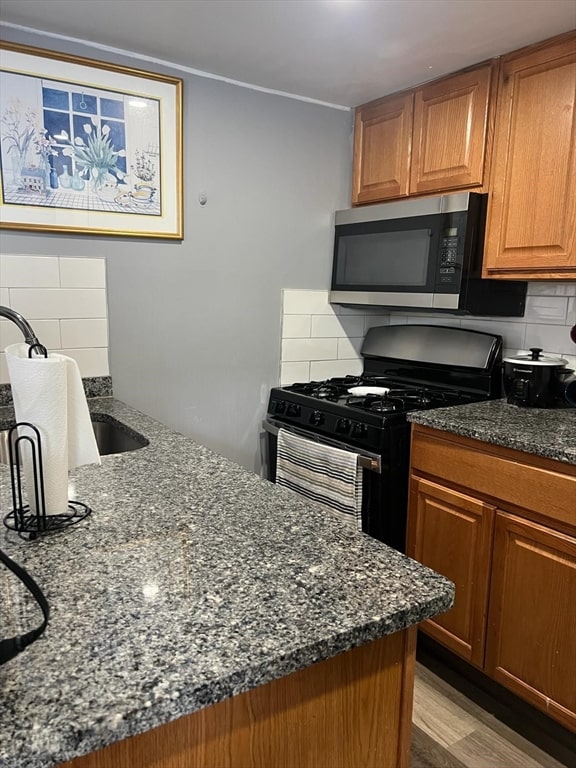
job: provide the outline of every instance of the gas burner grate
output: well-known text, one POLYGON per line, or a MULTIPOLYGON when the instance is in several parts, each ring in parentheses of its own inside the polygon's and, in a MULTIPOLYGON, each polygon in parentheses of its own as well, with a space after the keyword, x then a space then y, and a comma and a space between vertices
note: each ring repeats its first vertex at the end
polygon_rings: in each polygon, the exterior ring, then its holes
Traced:
POLYGON ((361 378, 356 376, 346 376, 348 377, 334 378, 323 381, 315 381, 304 383, 296 383, 287 388, 294 392, 324 400, 336 400, 347 394, 348 389, 357 385, 361 382, 361 378))
POLYGON ((371 395, 365 396, 349 396, 346 400, 346 405, 362 410, 383 413, 393 413, 405 410, 405 405, 402 399, 398 398, 393 398, 389 396, 371 395))
POLYGON ((289 391, 318 400, 349 406, 357 410, 384 414, 405 412, 433 407, 441 407, 469 402, 475 399, 470 393, 441 387, 413 385, 387 377, 368 375, 337 377, 326 380, 296 383, 285 388, 289 391), (385 394, 379 393, 363 395, 352 395, 349 390, 359 386, 385 388, 389 391, 385 394))
POLYGON ((388 396, 374 399, 365 405, 366 409, 372 412, 385 413, 391 413, 405 410, 405 404, 403 399, 388 396))

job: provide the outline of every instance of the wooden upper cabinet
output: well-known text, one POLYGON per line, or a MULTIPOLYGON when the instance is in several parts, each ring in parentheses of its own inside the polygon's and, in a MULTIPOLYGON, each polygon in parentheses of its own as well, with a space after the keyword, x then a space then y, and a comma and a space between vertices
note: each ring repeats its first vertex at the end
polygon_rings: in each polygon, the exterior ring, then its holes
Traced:
POLYGON ((354 141, 353 185, 352 204, 364 203, 406 196, 409 190, 409 171, 413 110, 413 94, 409 92, 378 100, 356 110, 354 141))
POLYGON ((484 276, 518 278, 524 277, 565 279, 576 275, 576 31, 550 41, 503 57, 501 63, 484 262, 484 276))
POLYGON ((493 64, 489 63, 480 67, 423 86, 415 90, 413 137, 410 189, 410 194, 419 194, 458 188, 479 186, 483 184, 488 127, 491 80, 493 64))
POLYGON ((411 91, 393 95, 357 108, 355 121, 352 204, 361 204, 413 195, 482 186, 484 182, 491 81, 493 62, 438 80, 411 91))
POLYGON ((574 675, 576 660, 576 540, 529 521, 497 511, 486 659, 486 671, 496 680, 554 717, 566 727, 576 731, 576 679, 574 675))

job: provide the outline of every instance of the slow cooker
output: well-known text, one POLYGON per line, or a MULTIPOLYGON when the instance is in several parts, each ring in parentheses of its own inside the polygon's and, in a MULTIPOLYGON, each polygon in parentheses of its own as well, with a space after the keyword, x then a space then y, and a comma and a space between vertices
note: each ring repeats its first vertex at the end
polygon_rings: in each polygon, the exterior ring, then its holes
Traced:
POLYGON ((504 358, 504 390, 507 396, 507 402, 518 406, 548 408, 557 406, 562 403, 566 377, 573 373, 566 368, 567 360, 542 353, 542 348, 531 348, 528 353, 522 353, 516 356, 504 358))

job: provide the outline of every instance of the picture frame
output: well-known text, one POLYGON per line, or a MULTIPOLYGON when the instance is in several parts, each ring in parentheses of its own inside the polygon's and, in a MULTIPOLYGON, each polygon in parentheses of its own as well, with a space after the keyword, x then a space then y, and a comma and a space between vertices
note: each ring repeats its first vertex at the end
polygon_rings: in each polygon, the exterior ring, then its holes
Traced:
POLYGON ((182 79, 47 50, 0 41, 0 227, 4 229, 171 239, 183 239, 182 79))

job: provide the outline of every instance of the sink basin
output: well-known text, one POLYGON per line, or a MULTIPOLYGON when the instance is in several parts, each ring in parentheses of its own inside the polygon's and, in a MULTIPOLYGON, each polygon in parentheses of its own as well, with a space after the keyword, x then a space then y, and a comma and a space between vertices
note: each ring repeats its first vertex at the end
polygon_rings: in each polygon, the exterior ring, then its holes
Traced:
MULTIPOLYGON (((136 450, 148 445, 149 441, 145 438, 111 417, 98 414, 91 414, 92 423, 100 455, 111 455, 136 450)), ((8 441, 9 429, 0 431, 0 463, 9 464, 9 452, 8 441)))
POLYGON ((101 455, 107 455, 126 452, 136 450, 149 445, 149 441, 143 436, 127 427, 120 422, 110 417, 104 417, 98 414, 91 414, 92 423, 99 451, 101 455))

